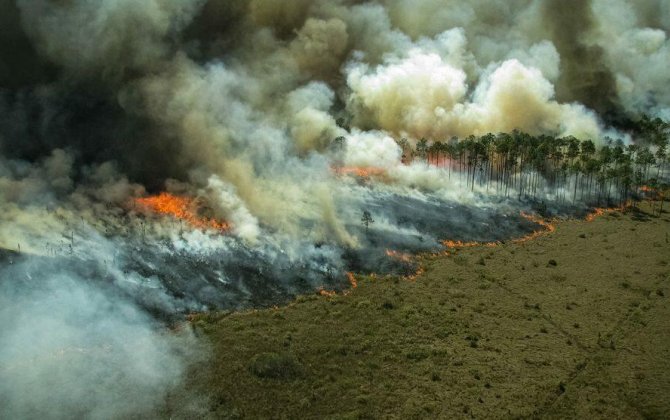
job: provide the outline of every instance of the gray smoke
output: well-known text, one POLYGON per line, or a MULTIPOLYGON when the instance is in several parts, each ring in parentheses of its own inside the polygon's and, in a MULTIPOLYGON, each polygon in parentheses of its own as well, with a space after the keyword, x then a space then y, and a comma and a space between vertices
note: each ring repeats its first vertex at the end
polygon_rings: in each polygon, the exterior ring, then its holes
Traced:
POLYGON ((602 46, 589 44, 588 38, 591 29, 596 24, 591 1, 582 1, 578 0, 562 1, 545 1, 543 10, 544 20, 548 23, 551 34, 551 38, 561 57, 561 75, 558 81, 558 87, 557 96, 566 101, 577 101, 600 113, 605 113, 618 111, 619 107, 617 103, 615 78, 603 61, 604 52, 602 46))
POLYGON ((2 345, 0 349, 0 415, 4 418, 117 418, 144 413, 151 414, 163 401, 170 389, 178 384, 186 364, 185 354, 192 358, 196 351, 185 346, 195 344, 186 336, 156 331, 151 320, 132 303, 113 293, 91 285, 89 279, 83 279, 52 262, 23 261, 20 257, 10 256, 14 261, 0 269, 0 312, 2 345))

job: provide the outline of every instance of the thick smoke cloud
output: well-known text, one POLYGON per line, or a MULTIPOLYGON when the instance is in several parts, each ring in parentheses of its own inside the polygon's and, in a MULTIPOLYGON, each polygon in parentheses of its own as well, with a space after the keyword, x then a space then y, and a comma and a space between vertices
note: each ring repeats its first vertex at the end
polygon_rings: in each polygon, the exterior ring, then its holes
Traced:
POLYGON ((151 320, 134 306, 120 297, 91 286, 88 279, 81 279, 66 270, 47 262, 17 262, 0 270, 0 310, 2 346, 0 352, 0 415, 5 418, 67 418, 73 416, 91 418, 116 418, 144 413, 149 414, 161 404, 167 393, 179 380, 186 365, 182 355, 188 346, 195 344, 183 338, 154 331, 151 320))
MULTIPOLYGON (((346 270, 377 270, 404 275, 408 268, 387 261, 385 247, 407 252, 435 250, 441 239, 502 240, 534 228, 517 215, 523 204, 511 203, 499 190, 466 184, 463 178, 424 162, 403 165, 402 137, 413 147, 422 137, 433 141, 517 130, 555 136, 572 136, 601 143, 605 135, 627 139, 619 124, 645 113, 670 119, 670 7, 666 1, 599 0, 581 1, 527 0, 384 0, 372 2, 355 0, 122 0, 7 0, 0 3, 0 248, 20 250, 22 255, 6 254, 0 262, 1 405, 9 417, 50 415, 43 407, 53 407, 52 416, 121 417, 153 408, 178 379, 185 364, 181 341, 156 331, 155 319, 172 320, 190 311, 268 305, 317 287, 340 288, 346 270), (198 199, 209 217, 230 222, 229 232, 203 232, 137 207, 135 199, 164 191, 198 199), (362 211, 370 211, 376 222, 367 229, 360 224, 362 211), (363 179, 345 176, 360 170, 374 175, 363 179), (130 393, 134 398, 128 408, 120 403, 130 393), (99 386, 94 381, 99 376, 109 378, 99 386)), ((563 192, 541 188, 537 195, 551 204, 563 192)))
POLYGON ((603 63, 603 49, 598 45, 587 44, 587 36, 594 24, 593 12, 591 2, 578 0, 562 1, 545 1, 543 11, 545 21, 549 23, 553 42, 556 46, 562 58, 561 75, 558 81, 559 91, 559 97, 572 101, 577 101, 601 113, 610 112, 616 110, 616 95, 614 78, 611 72, 603 63))
POLYGON ((618 98, 627 113, 649 113, 667 119, 670 115, 670 76, 667 71, 661 70, 670 59, 670 42, 667 37, 670 32, 670 6, 665 2, 627 2, 618 0, 611 2, 594 0, 593 5, 594 14, 597 18, 598 24, 592 35, 592 42, 598 45, 606 46, 603 50, 604 62, 614 75, 618 98))
POLYGON ((106 1, 102 2, 80 1, 69 2, 29 1, 18 0, 17 4, 21 14, 23 27, 39 52, 55 64, 81 77, 91 75, 108 80, 123 76, 126 72, 145 71, 154 68, 169 53, 170 37, 177 34, 192 18, 203 2, 198 0, 184 1, 163 0, 133 1, 106 1))
MULTIPOLYGON (((468 99, 467 76, 462 70, 450 64, 434 53, 427 54, 417 51, 400 60, 392 59, 389 64, 370 71, 366 65, 353 66, 349 73, 349 84, 353 92, 351 99, 353 110, 364 109, 357 115, 363 115, 362 125, 378 126, 397 135, 409 135, 414 138, 422 137, 444 139, 454 135, 463 138, 471 134, 482 135, 491 132, 508 132, 520 127, 533 134, 552 132, 561 135, 572 135, 582 138, 599 138, 600 128, 596 116, 582 106, 573 104, 560 104, 554 100, 554 88, 538 69, 525 66, 515 59, 505 61, 483 73, 480 83, 468 99)), ((444 34, 443 41, 449 42, 450 35, 444 34)))

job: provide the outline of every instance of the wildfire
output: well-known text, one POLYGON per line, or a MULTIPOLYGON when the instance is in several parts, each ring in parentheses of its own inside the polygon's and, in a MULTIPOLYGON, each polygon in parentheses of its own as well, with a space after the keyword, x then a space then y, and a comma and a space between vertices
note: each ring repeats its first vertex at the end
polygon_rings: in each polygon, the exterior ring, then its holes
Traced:
POLYGON ((337 292, 329 290, 325 290, 324 288, 321 288, 317 291, 319 295, 326 297, 333 297, 337 295, 337 292))
POLYGON ((441 243, 448 248, 468 248, 482 246, 491 247, 495 247, 500 244, 497 242, 468 242, 458 241, 446 240, 441 243))
POLYGON ((537 230, 530 234, 522 238, 517 239, 512 242, 519 243, 529 241, 537 238, 544 235, 552 233, 556 230, 556 226, 552 223, 542 218, 525 213, 521 211, 521 216, 526 219, 541 226, 545 230, 537 230))
POLYGON ((399 261, 407 263, 411 263, 414 257, 410 254, 404 253, 398 251, 390 250, 386 250, 386 255, 391 258, 399 261))
POLYGON ((585 219, 588 222, 593 222, 595 219, 604 215, 610 211, 609 209, 600 208, 596 208, 593 212, 587 215, 585 219))
MULTIPOLYGON (((531 233, 521 238, 513 240, 514 243, 520 243, 529 241, 553 232, 557 229, 554 224, 539 217, 522 212, 521 211, 521 216, 526 219, 541 226, 542 228, 531 233)), ((459 248, 486 247, 494 248, 500 245, 500 242, 475 242, 477 241, 468 242, 448 240, 441 241, 445 247, 454 249, 459 248)))
POLYGON ((425 273, 425 268, 421 265, 419 265, 416 272, 413 274, 405 277, 406 280, 411 282, 416 281, 416 279, 425 273))
POLYGON ((618 207, 608 208, 595 208, 591 213, 586 216, 585 220, 588 222, 593 222, 597 218, 609 214, 619 211, 623 212, 624 211, 629 208, 633 205, 631 199, 618 207))
MULTIPOLYGON (((393 250, 386 250, 386 255, 390 258, 397 260, 404 263, 411 264, 416 260, 416 256, 414 255, 393 250)), ((410 281, 414 281, 424 273, 425 271, 424 267, 419 263, 416 271, 412 274, 403 276, 403 279, 410 281)))
POLYGON ((347 272, 346 274, 350 284, 351 284, 352 288, 357 288, 357 280, 354 274, 350 272, 347 272))
POLYGON ((230 224, 201 216, 197 212, 199 206, 196 199, 190 197, 176 196, 165 192, 155 196, 135 199, 135 203, 155 213, 170 216, 183 221, 196 228, 222 231, 226 231, 230 229, 230 224))
POLYGON ((337 175, 349 175, 358 177, 363 178, 369 178, 375 176, 382 176, 386 174, 386 170, 382 168, 368 167, 338 167, 333 169, 337 175))

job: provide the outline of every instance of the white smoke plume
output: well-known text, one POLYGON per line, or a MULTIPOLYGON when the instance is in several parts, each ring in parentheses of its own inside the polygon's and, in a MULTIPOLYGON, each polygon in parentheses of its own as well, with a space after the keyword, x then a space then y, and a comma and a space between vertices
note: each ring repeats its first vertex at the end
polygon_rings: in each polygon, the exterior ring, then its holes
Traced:
MULTIPOLYGON (((187 344, 191 346, 195 343, 185 338, 155 331, 149 318, 130 303, 111 293, 103 291, 70 273, 61 273, 44 276, 39 271, 55 268, 48 265, 31 267, 27 263, 17 263, 0 271, 4 281, 0 287, 1 319, 6 320, 0 328, 2 343, 0 350, 0 415, 5 418, 67 418, 73 416, 91 418, 115 418, 144 413, 149 414, 159 407, 168 392, 180 379, 187 362, 183 356, 187 344), (18 289, 11 283, 31 281, 21 276, 40 276, 38 285, 34 285, 35 289, 18 289)), ((196 352, 189 349, 190 358, 196 352)))

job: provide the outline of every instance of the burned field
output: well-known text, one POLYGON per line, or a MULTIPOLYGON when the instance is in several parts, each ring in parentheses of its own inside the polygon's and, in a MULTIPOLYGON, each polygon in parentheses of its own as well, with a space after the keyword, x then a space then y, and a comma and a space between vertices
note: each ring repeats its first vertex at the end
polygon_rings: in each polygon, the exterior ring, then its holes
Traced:
MULTIPOLYGON (((197 209, 177 199, 173 208, 165 204, 161 207, 142 205, 133 209, 143 212, 131 216, 142 220, 131 229, 117 219, 99 226, 100 231, 84 232, 73 226, 64 233, 60 242, 45 248, 44 255, 12 254, 13 263, 3 268, 5 282, 20 280, 26 288, 39 288, 46 275, 72 272, 104 288, 113 289, 162 319, 176 319, 192 312, 269 307, 286 304, 298 295, 323 290, 340 292, 351 287, 348 275, 413 276, 419 268, 415 258, 422 253, 437 253, 445 251, 444 241, 481 242, 502 242, 522 237, 545 228, 521 214, 522 208, 514 201, 492 203, 487 206, 469 206, 425 195, 404 196, 394 192, 381 193, 365 187, 357 207, 368 209, 372 219, 367 228, 360 220, 361 211, 348 215, 352 223, 344 226, 361 241, 356 248, 339 247, 332 244, 269 237, 252 246, 228 234, 226 225, 197 214, 197 209)), ((121 219, 135 213, 126 213, 121 219)))

